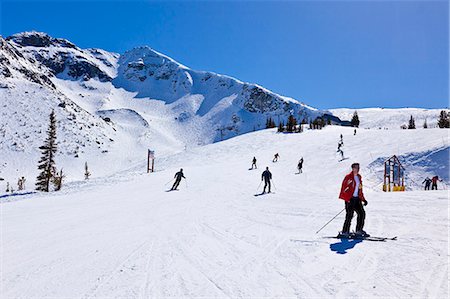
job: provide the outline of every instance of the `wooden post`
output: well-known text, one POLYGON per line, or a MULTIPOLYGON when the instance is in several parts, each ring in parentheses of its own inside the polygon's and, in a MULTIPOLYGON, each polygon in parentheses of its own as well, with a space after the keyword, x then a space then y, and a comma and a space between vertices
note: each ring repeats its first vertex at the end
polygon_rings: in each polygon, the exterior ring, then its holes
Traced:
POLYGON ((150 150, 148 150, 147 163, 147 173, 149 173, 150 169, 150 150))
POLYGON ((149 149, 148 149, 147 166, 147 173, 152 172, 154 172, 154 159, 155 161, 154 155, 154 151, 152 151, 149 149))

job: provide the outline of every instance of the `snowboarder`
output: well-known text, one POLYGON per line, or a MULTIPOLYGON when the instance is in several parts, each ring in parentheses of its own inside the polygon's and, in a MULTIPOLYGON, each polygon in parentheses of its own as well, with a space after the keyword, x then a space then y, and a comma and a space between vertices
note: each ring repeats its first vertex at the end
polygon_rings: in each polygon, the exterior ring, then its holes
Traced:
POLYGON ((298 164, 297 168, 298 168, 299 173, 303 173, 302 172, 303 158, 303 157, 299 160, 298 164))
POLYGON ((262 194, 266 193, 266 187, 268 187, 268 193, 271 193, 271 184, 270 180, 272 179, 272 175, 270 171, 269 172, 269 167, 266 167, 266 170, 262 173, 261 180, 262 182, 264 179, 265 186, 264 184, 264 188, 262 194))
POLYGON ((252 170, 254 166, 256 170, 257 169, 257 165, 256 164, 257 160, 256 157, 253 157, 252 164, 250 169, 252 170))
POLYGON ((432 182, 432 180, 428 177, 421 183, 424 184, 425 182, 425 186, 424 190, 430 190, 430 186, 432 182))
POLYGON ((370 236, 363 230, 365 218, 365 212, 363 206, 367 205, 368 203, 364 196, 362 186, 362 178, 359 172, 360 167, 358 162, 351 165, 352 171, 346 175, 342 183, 341 189, 340 193, 339 198, 345 201, 346 216, 342 231, 339 235, 347 238, 350 234, 350 228, 352 219, 355 211, 357 214, 356 236, 365 237, 370 236))
POLYGON ((441 181, 443 180, 440 180, 438 176, 434 176, 432 179, 432 185, 431 190, 437 190, 437 181, 443 182, 441 181))
POLYGON ((274 156, 273 162, 277 162, 279 157, 279 155, 277 152, 274 156))
POLYGON ((181 168, 179 172, 176 173, 174 177, 175 179, 175 181, 171 189, 171 191, 173 190, 177 190, 177 186, 178 187, 180 183, 182 178, 185 178, 186 179, 183 173, 183 169, 181 168))

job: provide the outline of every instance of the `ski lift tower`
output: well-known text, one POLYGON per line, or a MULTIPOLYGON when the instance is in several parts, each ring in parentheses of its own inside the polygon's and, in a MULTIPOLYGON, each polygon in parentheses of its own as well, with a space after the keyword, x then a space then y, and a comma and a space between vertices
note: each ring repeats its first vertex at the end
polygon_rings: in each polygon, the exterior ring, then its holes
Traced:
POLYGON ((149 149, 148 150, 147 169, 147 173, 152 172, 154 172, 154 161, 155 159, 154 154, 155 152, 149 149))
POLYGON ((384 178, 383 191, 386 192, 401 191, 405 191, 405 187, 404 170, 405 170, 397 156, 395 154, 384 162, 384 178))

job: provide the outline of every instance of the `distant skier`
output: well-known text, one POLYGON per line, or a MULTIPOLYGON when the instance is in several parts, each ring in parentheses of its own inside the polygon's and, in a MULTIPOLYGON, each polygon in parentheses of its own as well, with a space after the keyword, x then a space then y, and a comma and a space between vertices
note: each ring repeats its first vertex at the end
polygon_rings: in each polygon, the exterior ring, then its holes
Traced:
POLYGON ((176 173, 174 177, 175 179, 175 181, 171 189, 171 191, 173 190, 177 190, 178 187, 180 183, 182 178, 185 178, 186 179, 183 173, 183 169, 181 168, 179 172, 176 173))
POLYGON ((273 162, 277 162, 279 157, 279 155, 277 152, 274 156, 273 162))
POLYGON ((297 166, 299 173, 302 173, 303 160, 303 156, 299 161, 297 166))
POLYGON ((256 164, 257 160, 256 157, 253 157, 252 164, 250 169, 252 170, 254 166, 256 170, 257 169, 257 165, 256 164))
POLYGON ((354 135, 356 135, 357 130, 355 128, 354 131, 354 135))
POLYGON ((355 211, 357 215, 356 236, 370 236, 363 230, 365 218, 365 212, 363 206, 368 204, 364 197, 362 186, 362 178, 359 172, 360 167, 358 162, 351 165, 352 171, 346 175, 342 183, 341 189, 340 193, 339 198, 345 201, 346 216, 342 231, 339 236, 349 237, 351 222, 355 211))
POLYGON ((344 145, 342 141, 339 141, 338 144, 337 152, 339 152, 340 151, 342 146, 344 145))
POLYGON ((340 142, 344 143, 343 142, 343 136, 344 135, 340 134, 340 142))
POLYGON ((441 181, 443 180, 440 180, 438 176, 434 176, 432 179, 432 185, 431 190, 437 190, 437 181, 443 182, 441 181))
POLYGON ((424 190, 430 190, 430 186, 432 182, 432 180, 428 177, 421 183, 424 184, 425 182, 425 186, 424 190))
POLYGON ((270 180, 272 179, 272 175, 270 171, 269 172, 269 167, 266 167, 266 170, 262 173, 261 180, 262 182, 264 179, 265 186, 264 184, 263 194, 266 193, 266 187, 268 187, 268 193, 271 193, 271 184, 270 180))

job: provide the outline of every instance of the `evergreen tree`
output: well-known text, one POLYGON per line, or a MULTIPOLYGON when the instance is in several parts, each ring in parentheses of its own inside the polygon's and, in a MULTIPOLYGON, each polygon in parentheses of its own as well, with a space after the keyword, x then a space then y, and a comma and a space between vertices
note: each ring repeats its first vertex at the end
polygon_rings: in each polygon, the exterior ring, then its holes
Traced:
POLYGON ((351 120, 351 126, 354 127, 359 127, 360 122, 359 119, 357 112, 358 111, 355 111, 351 120))
POLYGON ((286 127, 286 131, 289 132, 294 132, 295 129, 297 124, 297 121, 293 115, 291 115, 288 117, 288 121, 286 127))
POLYGON ((284 132, 284 125, 282 121, 280 121, 278 127, 278 132, 284 132))
POLYGON ((56 117, 53 109, 49 117, 50 123, 47 132, 48 135, 45 141, 43 146, 39 147, 42 153, 42 157, 39 161, 38 169, 42 172, 38 176, 36 180, 36 190, 40 191, 49 192, 50 183, 52 179, 53 175, 53 170, 55 167, 55 155, 57 150, 56 141, 56 117))
POLYGON ((439 119, 438 120, 438 124, 439 128, 449 128, 450 126, 450 121, 449 117, 450 117, 449 113, 444 110, 443 109, 440 113, 439 119))
POLYGON ((415 125, 415 121, 412 115, 411 115, 408 126, 408 129, 416 129, 415 125))

